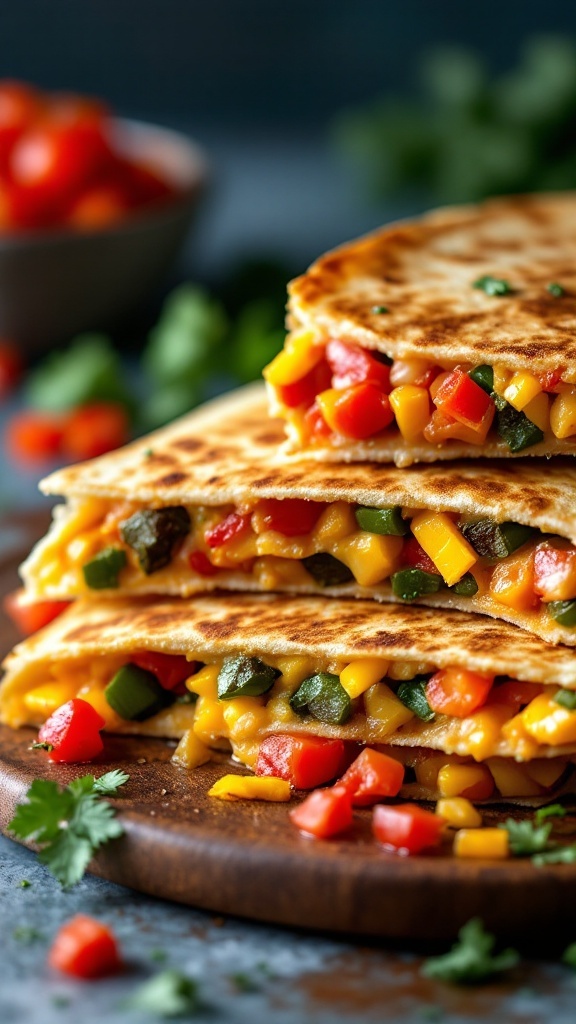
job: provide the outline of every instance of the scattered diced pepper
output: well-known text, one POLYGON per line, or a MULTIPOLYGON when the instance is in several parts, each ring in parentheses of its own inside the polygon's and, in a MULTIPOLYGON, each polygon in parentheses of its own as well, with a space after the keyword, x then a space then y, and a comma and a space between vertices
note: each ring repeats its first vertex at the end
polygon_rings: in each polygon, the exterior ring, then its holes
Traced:
POLYGON ((398 428, 403 438, 408 441, 412 441, 422 434, 430 418, 430 396, 427 388, 409 384, 401 384, 390 392, 389 399, 391 407, 395 417, 398 428))
POLYGON ((443 829, 443 821, 433 813, 415 805, 406 804, 404 805, 377 805, 373 812, 372 828, 376 839, 387 848, 392 849, 403 854, 415 854, 440 843, 443 829))
POLYGON ((258 533, 263 529, 273 530, 285 536, 299 536, 308 534, 313 530, 320 516, 326 507, 325 503, 302 499, 266 499, 259 502, 253 515, 253 520, 257 519, 258 533))
POLYGON ((188 560, 189 564, 193 571, 202 576, 209 577, 216 575, 220 571, 218 567, 212 564, 206 553, 200 550, 195 550, 189 553, 188 560))
POLYGON ((529 420, 533 423, 545 434, 550 430, 550 398, 547 393, 542 392, 537 395, 524 407, 523 411, 529 420))
POLYGON ((414 536, 411 535, 406 538, 402 553, 402 565, 408 566, 420 569, 429 574, 436 574, 436 567, 434 563, 423 549, 414 536))
POLYGON ((317 838, 329 838, 347 830, 351 826, 353 819, 351 796, 343 786, 339 785, 331 788, 315 790, 306 797, 302 803, 289 812, 292 823, 301 831, 317 838))
POLYGON ((206 530, 205 537, 206 544, 211 548, 217 548, 222 546, 243 533, 249 529, 250 525, 250 516, 232 512, 226 516, 223 520, 214 526, 206 530))
POLYGON ((70 601, 50 601, 28 602, 24 589, 20 588, 8 594, 3 600, 3 607, 5 612, 15 624, 22 636, 28 636, 36 632, 41 628, 47 625, 62 613, 70 605, 70 601))
POLYGON ((173 695, 162 687, 153 673, 144 669, 133 663, 129 663, 121 667, 106 687, 104 692, 107 702, 122 719, 128 720, 143 721, 157 713, 169 705, 174 699, 173 695))
POLYGON ((326 347, 326 357, 333 374, 332 385, 334 389, 343 389, 368 382, 374 383, 384 391, 388 391, 390 387, 390 369, 389 360, 383 360, 378 358, 379 353, 369 351, 353 343, 336 340, 330 340, 326 347))
POLYGON ((439 816, 451 827, 460 829, 465 828, 477 828, 482 826, 482 818, 479 812, 467 798, 463 797, 440 798, 436 805, 435 812, 439 816))
POLYGON ((571 437, 576 433, 576 388, 572 387, 567 390, 562 392, 555 397, 552 403, 550 411, 550 424, 553 434, 559 439, 571 437))
POLYGON ((464 668, 450 667, 439 671, 428 680, 425 689, 426 698, 430 708, 436 712, 462 718, 470 714, 485 703, 493 683, 494 677, 482 675, 464 668))
POLYGON ((316 400, 324 418, 332 430, 336 433, 357 440, 367 439, 385 430, 392 422, 394 417, 387 394, 380 387, 368 382, 342 390, 330 389, 319 394, 316 400))
POLYGON ((190 661, 183 655, 172 655, 160 652, 150 651, 133 654, 131 662, 145 671, 153 673, 160 684, 165 690, 176 691, 180 688, 187 678, 194 674, 198 667, 198 662, 190 661))
POLYGON ((125 567, 127 559, 124 549, 113 547, 109 547, 101 551, 82 567, 85 583, 90 589, 112 589, 119 587, 119 573, 125 567))
POLYGON ((103 718, 96 712, 90 704, 80 698, 73 698, 54 711, 38 732, 39 743, 46 746, 50 760, 59 763, 84 763, 92 760, 104 749, 100 731, 105 723, 103 718))
POLYGON ((77 915, 65 923, 59 930, 49 951, 48 962, 52 968, 77 978, 92 979, 111 975, 121 970, 122 964, 117 941, 111 929, 102 923, 86 915, 77 915))
POLYGON ((520 714, 521 721, 526 730, 539 744, 557 746, 576 742, 576 714, 571 710, 561 705, 553 698, 544 693, 535 698, 520 714))
POLYGON ((572 546, 565 548, 556 547, 551 543, 546 541, 536 546, 534 557, 534 590, 547 602, 563 602, 576 598, 576 549, 572 546))
POLYGON ((24 693, 22 699, 25 706, 34 716, 36 720, 44 720, 65 703, 77 696, 78 692, 78 681, 65 681, 61 682, 53 681, 32 688, 24 693))
POLYGON ((380 742, 414 717, 412 711, 404 705, 387 685, 382 682, 378 682, 365 692, 364 697, 368 731, 372 742, 380 742))
POLYGON ((170 563, 177 547, 190 531, 191 523, 188 511, 183 506, 170 506, 162 508, 141 510, 120 524, 120 531, 123 541, 136 551, 140 566, 147 575, 152 574, 170 563))
POLYGON ((385 754, 371 748, 365 748, 352 763, 337 784, 344 787, 350 794, 354 806, 364 806, 373 804, 385 798, 397 796, 401 789, 404 777, 404 767, 400 762, 385 754))
POLYGON ((496 409, 496 421, 498 434, 508 446, 511 452, 516 453, 541 442, 544 438, 542 430, 528 419, 524 412, 519 412, 502 397, 494 393, 494 398, 496 409))
POLYGON ((469 371, 469 375, 472 380, 484 390, 487 394, 491 395, 494 389, 494 373, 492 367, 486 364, 482 364, 469 371))
POLYGON ((505 829, 495 828, 476 828, 472 829, 462 828, 455 834, 453 850, 456 857, 475 859, 506 859, 510 854, 508 833, 505 829))
POLYGON ((473 596, 477 593, 479 588, 476 580, 472 573, 465 573, 461 580, 450 588, 452 592, 460 596, 464 596, 468 597, 473 596))
POLYGON ((334 550, 339 560, 349 567, 356 581, 362 586, 370 587, 380 582, 390 576, 397 566, 404 542, 401 537, 390 535, 386 536, 376 533, 371 533, 361 530, 340 541, 334 546, 334 550))
POLYGON ((550 602, 547 606, 548 613, 555 621, 564 626, 570 628, 576 625, 576 600, 570 600, 566 601, 556 601, 550 602))
POLYGON ((410 680, 403 681, 398 688, 397 693, 398 699, 418 717, 423 721, 431 721, 435 716, 427 698, 427 683, 425 677, 416 677, 410 680))
POLYGON ((479 384, 474 381, 468 374, 459 369, 454 369, 448 377, 441 384, 434 397, 434 402, 437 407, 445 416, 450 417, 474 430, 484 427, 486 414, 490 411, 490 423, 494 415, 495 407, 492 399, 479 384))
POLYGON ((537 531, 532 527, 510 521, 498 523, 494 520, 486 518, 462 524, 460 528, 463 534, 479 556, 493 558, 506 558, 530 539, 537 531))
POLYGON ((392 591, 395 596, 407 601, 415 600, 421 596, 438 592, 442 585, 442 577, 436 573, 432 574, 417 568, 401 569, 392 575, 391 579, 392 591))
POLYGON ((313 404, 317 394, 330 387, 332 379, 332 372, 327 362, 323 359, 302 377, 292 383, 284 385, 276 385, 279 399, 286 408, 297 408, 301 406, 309 407, 313 404))
POLYGON ((310 714, 318 720, 334 724, 342 724, 349 718, 352 711, 352 702, 347 692, 341 684, 338 676, 332 673, 322 672, 305 679, 290 699, 290 705, 293 711, 301 715, 310 714))
POLYGON ((377 682, 385 677, 389 662, 379 658, 367 658, 356 660, 348 664, 339 675, 341 684, 352 699, 359 696, 377 682))
POLYGON ((472 800, 488 799, 494 791, 494 781, 488 768, 482 764, 449 764, 441 767, 438 773, 437 786, 441 796, 446 797, 462 796, 472 800))
POLYGON ((192 729, 188 729, 181 738, 172 756, 171 761, 176 764, 189 770, 191 770, 210 761, 212 756, 209 747, 204 744, 196 735, 192 729))
POLYGON ((542 390, 541 384, 537 378, 528 372, 524 371, 518 371, 513 375, 511 380, 504 392, 503 397, 518 411, 522 411, 542 390))
POLYGON ((266 664, 261 659, 254 657, 237 656, 225 658, 218 675, 218 699, 223 700, 229 700, 241 696, 253 696, 260 695, 270 690, 275 681, 280 674, 278 670, 266 664))
POLYGON ((418 542, 434 563, 448 586, 455 584, 477 562, 477 555, 453 521, 444 513, 424 511, 415 516, 411 523, 411 529, 418 542))
POLYGON ((272 776, 286 780, 297 789, 313 789, 336 778, 341 772, 344 766, 346 755, 344 743, 341 739, 326 739, 318 737, 283 734, 276 734, 265 737, 260 745, 255 771, 257 776, 272 776))
POLYGON ((409 523, 402 518, 400 506, 394 506, 378 508, 359 506, 355 511, 355 516, 357 523, 361 530, 377 534, 397 536, 405 536, 409 531, 409 523))
POLYGON ((350 582, 354 579, 354 574, 347 565, 328 553, 321 552, 305 557, 302 561, 303 566, 319 585, 327 587, 338 586, 350 582))
POLYGON ((312 331, 302 330, 288 335, 284 348, 263 371, 263 375, 268 382, 275 387, 295 384, 310 372, 324 357, 324 347, 316 343, 316 336, 312 331))
POLYGON ((290 783, 284 779, 271 777, 244 776, 229 774, 219 779, 209 790, 208 795, 214 797, 225 800, 235 800, 239 799, 258 800, 273 802, 288 802, 291 797, 290 783))
POLYGON ((537 607, 539 600, 534 590, 534 552, 530 550, 526 552, 520 551, 494 567, 489 585, 490 595, 498 602, 519 611, 528 611, 537 607))

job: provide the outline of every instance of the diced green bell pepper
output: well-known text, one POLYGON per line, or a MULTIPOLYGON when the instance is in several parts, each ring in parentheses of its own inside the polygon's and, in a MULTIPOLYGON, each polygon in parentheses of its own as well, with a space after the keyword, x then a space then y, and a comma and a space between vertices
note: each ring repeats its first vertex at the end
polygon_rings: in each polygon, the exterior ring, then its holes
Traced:
POLYGON ((396 536, 405 536, 409 531, 409 524, 402 518, 400 506, 376 508, 361 506, 355 510, 355 517, 359 527, 363 530, 376 534, 396 536))
POLYGON ((122 548, 108 547, 100 552, 82 567, 86 585, 92 589, 113 589, 119 586, 119 574, 126 564, 127 558, 126 553, 122 548))
POLYGON ((485 364, 477 366, 468 372, 469 377, 487 393, 492 394, 494 387, 494 372, 492 367, 485 364))
POLYGON ((120 524, 120 533, 125 543, 136 551, 142 571, 148 575, 157 571, 170 563, 177 546, 190 531, 191 523, 187 509, 181 506, 170 506, 165 508, 141 510, 120 524))
POLYGON ((129 720, 142 721, 152 716, 174 702, 174 694, 162 687, 153 673, 145 670, 132 663, 128 663, 119 670, 105 689, 104 694, 109 705, 122 719, 129 720))
POLYGON ((301 715, 310 714, 317 719, 324 722, 334 724, 342 724, 349 718, 352 708, 352 700, 342 685, 338 676, 330 673, 318 673, 303 681, 290 700, 292 710, 301 715))
POLYGON ((442 576, 429 573, 417 568, 409 568, 398 571, 391 576, 392 591, 394 595, 406 601, 411 601, 423 595, 438 592, 443 584, 442 576))
POLYGON ((435 716, 427 700, 425 690, 427 681, 425 677, 417 676, 410 680, 402 682, 399 686, 396 694, 400 701, 408 708, 419 718, 423 721, 431 721, 435 716))
POLYGON ((562 689, 556 693, 553 699, 558 704, 571 711, 576 711, 576 692, 566 689, 562 689))
POLYGON ((337 586, 354 580, 354 576, 351 570, 343 563, 328 553, 316 553, 302 559, 302 564, 319 585, 327 587, 330 586, 337 586))
POLYGON ((518 411, 502 397, 493 392, 492 396, 496 406, 496 424, 498 434, 507 444, 511 452, 518 452, 541 442, 545 438, 542 430, 527 417, 524 412, 518 411))
POLYGON ((548 615, 561 625, 568 627, 572 627, 576 626, 576 600, 563 600, 547 603, 548 615))
POLYGON ((534 528, 510 521, 498 523, 490 519, 483 519, 460 526, 461 531, 478 555, 491 558, 504 558, 511 554, 525 543, 537 532, 534 528))
POLYGON ((217 683, 218 699, 227 700, 242 696, 258 696, 268 691, 281 673, 276 669, 268 665, 256 657, 237 656, 226 658, 219 673, 217 683))

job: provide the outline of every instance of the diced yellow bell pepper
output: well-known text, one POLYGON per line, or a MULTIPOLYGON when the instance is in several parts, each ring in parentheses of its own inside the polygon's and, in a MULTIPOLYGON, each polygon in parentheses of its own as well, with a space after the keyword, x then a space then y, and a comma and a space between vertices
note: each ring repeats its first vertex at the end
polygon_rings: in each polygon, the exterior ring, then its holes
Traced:
POLYGON ((483 765, 448 765, 441 768, 438 774, 437 787, 442 797, 450 797, 465 796, 470 799, 486 799, 490 797, 494 789, 494 783, 490 771, 483 765))
POLYGON ((538 758, 526 763, 525 768, 527 773, 542 787, 547 789, 553 786, 561 778, 567 767, 567 763, 561 759, 555 758, 538 758))
POLYGON ((218 780, 209 791, 207 795, 225 800, 235 800, 239 799, 258 800, 277 802, 288 802, 291 796, 290 783, 285 780, 268 776, 261 777, 243 776, 229 774, 218 780))
POLYGON ((462 829, 457 832, 454 839, 453 851, 456 857, 475 859, 506 859, 510 852, 508 831, 503 828, 482 828, 473 830, 462 829))
POLYGON ((50 716, 56 709, 76 696, 78 691, 78 685, 69 682, 63 683, 51 682, 35 688, 24 694, 23 699, 26 708, 38 718, 43 720, 50 716))
POLYGON ((187 679, 185 685, 190 692, 195 693, 202 697, 207 697, 213 700, 217 700, 217 682, 220 669, 219 665, 206 665, 198 672, 187 679))
POLYGON ((239 742, 245 740, 252 740, 259 735, 264 728, 268 725, 269 717, 262 697, 238 697, 224 702, 223 715, 231 740, 239 742))
POLYGON ((549 395, 544 392, 541 392, 527 404, 523 410, 528 419, 541 429, 545 433, 549 432, 550 428, 550 400, 549 395))
POLYGON ((332 549, 335 556, 351 570, 357 582, 362 586, 370 587, 388 578, 396 570, 403 545, 403 537, 382 535, 360 530, 350 536, 338 542, 332 549))
POLYGON ((393 389, 388 397, 400 432, 405 440, 412 441, 420 435, 426 426, 430 418, 430 399, 428 389, 409 384, 405 384, 393 389))
POLYGON ((319 393, 316 397, 316 402, 321 412, 324 419, 328 425, 335 433, 339 433, 339 427, 335 413, 336 409, 336 403, 343 393, 342 390, 331 388, 319 393))
POLYGON ((223 714, 223 707, 225 703, 213 699, 207 696, 200 696, 195 707, 193 728, 196 736, 209 746, 218 739, 228 736, 223 714))
POLYGON ((444 513, 425 511, 417 515, 411 522, 411 530, 421 546, 431 559, 449 587, 454 584, 474 565, 478 558, 477 554, 461 533, 453 521, 444 513))
POLYGON ((383 739, 391 734, 414 717, 413 712, 401 702, 387 685, 381 682, 377 682, 365 692, 364 699, 367 721, 367 729, 371 743, 383 739))
POLYGON ((528 372, 521 371, 515 372, 510 382, 506 388, 503 396, 516 410, 521 411, 542 391, 542 387, 537 378, 528 372))
POLYGON ((489 591, 491 597, 499 603, 518 611, 529 611, 535 608, 539 601, 534 589, 534 550, 525 551, 521 550, 495 566, 490 580, 489 591))
POLYGON ((77 692, 77 696, 90 704, 105 721, 105 728, 110 731, 113 731, 121 726, 125 721, 118 715, 108 703, 105 696, 104 690, 99 686, 87 684, 77 692))
POLYGON ((512 717, 512 710, 510 706, 493 704, 484 707, 461 721, 460 730, 462 742, 466 747, 466 752, 478 761, 483 761, 494 754, 501 737, 503 725, 512 717))
POLYGON ((184 734, 174 752, 171 759, 173 763, 188 769, 193 769, 207 762, 211 759, 211 753, 209 749, 195 734, 192 729, 188 729, 184 734))
POLYGON ((522 711, 520 716, 527 732, 540 744, 558 746, 571 743, 576 743, 576 712, 569 709, 555 702, 552 697, 542 694, 532 700, 528 706, 522 711))
POLYGON ((284 386, 292 384, 299 380, 312 370, 323 357, 325 350, 323 344, 317 344, 317 336, 312 330, 302 329, 294 332, 287 337, 284 348, 264 369, 263 374, 266 380, 274 386, 284 386))
POLYGON ((313 531, 313 538, 318 550, 330 550, 331 545, 338 542, 356 531, 358 527, 351 504, 344 501, 338 501, 331 504, 321 515, 313 531))
POLYGON ((573 436, 576 432, 576 387, 571 388, 557 395, 553 401, 550 411, 550 424, 552 431, 556 438, 561 439, 573 436))
POLYGON ((280 678, 275 682, 275 692, 279 689, 288 690, 291 694, 295 691, 304 679, 314 674, 317 669, 317 662, 312 658, 301 656, 286 656, 275 659, 274 665, 281 674, 280 678))
POLYGON ((359 696, 376 683, 385 677, 389 662, 378 658, 366 658, 353 661, 344 668, 340 675, 341 684, 349 696, 353 699, 359 696))
POLYGON ((435 672, 435 667, 430 663, 422 661, 418 662, 406 660, 395 660, 390 663, 387 674, 391 679, 401 681, 411 680, 418 675, 427 675, 435 672))
POLYGON ((528 797, 540 795, 542 790, 540 785, 528 774, 527 766, 506 758, 495 757, 488 759, 486 763, 491 772, 497 787, 502 797, 528 797))
POLYGON ((478 811, 469 800, 463 797, 454 797, 450 798, 443 798, 437 801, 435 812, 438 816, 442 817, 447 824, 453 827, 461 829, 468 828, 478 828, 482 826, 482 817, 478 811))

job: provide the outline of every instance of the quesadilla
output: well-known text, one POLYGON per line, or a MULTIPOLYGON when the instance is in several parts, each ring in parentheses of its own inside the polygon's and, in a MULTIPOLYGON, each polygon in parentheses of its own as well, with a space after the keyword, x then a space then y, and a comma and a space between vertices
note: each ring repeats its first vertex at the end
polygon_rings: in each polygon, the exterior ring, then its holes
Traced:
POLYGON ((8 726, 39 725, 63 703, 77 698, 88 703, 102 716, 109 731, 180 739, 176 761, 193 766, 207 759, 207 748, 228 749, 242 763, 257 770, 261 745, 268 736, 310 736, 378 747, 405 764, 404 794, 419 797, 464 795, 476 799, 541 798, 572 786, 576 741, 576 657, 567 647, 554 647, 512 626, 461 613, 420 608, 380 607, 373 602, 295 598, 267 595, 203 596, 192 600, 119 599, 106 602, 77 602, 51 625, 19 645, 6 661, 6 677, 0 689, 0 717, 8 726))
POLYGON ((573 454, 576 437, 576 193, 494 199, 479 205, 445 209, 377 231, 325 255, 289 286, 289 334, 283 351, 264 371, 270 390, 272 413, 286 420, 290 448, 324 461, 394 461, 399 466, 448 458, 573 454))
POLYGON ((42 482, 44 493, 67 495, 67 503, 56 506, 54 525, 21 569, 28 599, 38 601, 154 594, 185 595, 216 589, 304 593, 418 603, 482 613, 514 622, 552 642, 576 643, 576 469, 569 460, 507 464, 502 462, 415 467, 409 472, 380 464, 324 465, 311 461, 288 462, 276 453, 282 425, 267 418, 263 390, 253 386, 214 402, 149 437, 86 464, 67 467, 42 482))

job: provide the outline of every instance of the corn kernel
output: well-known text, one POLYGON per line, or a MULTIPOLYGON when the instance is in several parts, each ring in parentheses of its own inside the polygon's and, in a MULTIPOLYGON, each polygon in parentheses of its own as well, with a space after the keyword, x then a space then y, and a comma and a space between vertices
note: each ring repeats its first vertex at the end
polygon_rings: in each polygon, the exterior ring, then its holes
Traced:
POLYGON ((335 556, 350 568, 357 582, 362 586, 372 586, 387 578, 395 571, 403 545, 403 537, 389 536, 358 531, 334 546, 332 550, 335 556))
POLYGON ((359 696, 385 676, 388 668, 388 662, 378 658, 367 658, 351 662, 344 668, 340 675, 341 684, 349 696, 353 699, 359 696))
POLYGON ((441 768, 438 774, 437 785, 441 796, 446 797, 464 796, 473 799, 486 799, 490 797, 494 789, 494 783, 490 771, 483 765, 447 765, 441 768))
POLYGON ((197 737, 210 746, 217 739, 227 736, 227 731, 223 715, 223 702, 219 702, 207 696, 200 696, 196 703, 193 728, 197 737))
POLYGON ((497 787, 502 797, 527 797, 541 795, 541 786, 528 774, 526 765, 516 763, 509 759, 496 757, 488 759, 486 763, 491 772, 497 787))
POLYGON ((482 708, 466 718, 461 720, 461 738, 466 747, 466 752, 481 762, 493 754, 501 738, 502 725, 511 718, 511 710, 509 706, 493 704, 482 708))
POLYGON ((321 515, 313 531, 313 537, 317 550, 330 550, 330 545, 343 539, 357 530, 357 524, 351 503, 339 501, 331 504, 321 515))
POLYGON ((506 829, 494 828, 470 829, 462 829, 457 832, 454 839, 453 853, 459 858, 506 859, 509 855, 509 837, 506 829))
POLYGON ((576 387, 571 388, 559 394, 554 398, 550 411, 550 425, 553 433, 558 439, 562 439, 573 436, 576 432, 576 387))
POLYGON ((78 684, 68 682, 64 683, 51 682, 33 689, 23 695, 23 700, 27 709, 40 719, 44 719, 50 716, 56 709, 76 696, 78 691, 78 684))
POLYGON ((365 691, 364 698, 367 720, 367 729, 370 742, 375 742, 383 739, 391 734, 414 717, 412 712, 400 701, 388 686, 380 681, 365 691))
POLYGON ((531 374, 527 372, 521 371, 515 373, 505 390, 503 396, 507 402, 511 404, 516 410, 521 411, 539 394, 542 392, 542 387, 538 380, 531 374))
POLYGON ((220 667, 216 665, 206 665, 198 672, 187 679, 185 685, 190 692, 195 693, 202 697, 210 698, 217 701, 217 683, 220 667))
POLYGON ((540 744, 558 746, 570 743, 576 743, 576 713, 557 703, 544 693, 533 699, 528 706, 522 711, 520 716, 527 732, 540 744))
POLYGON ((449 587, 454 584, 476 563, 478 556, 451 519, 444 513, 425 511, 416 516, 411 522, 411 529, 421 546, 431 559, 449 587))
POLYGON ((195 734, 192 729, 188 729, 184 734, 174 752, 171 759, 173 763, 188 769, 192 769, 201 765, 207 762, 211 759, 211 753, 209 749, 195 734))
POLYGON ((225 800, 247 799, 252 800, 260 800, 276 802, 288 802, 291 796, 290 783, 285 780, 268 776, 260 777, 242 776, 229 774, 223 777, 216 782, 209 791, 207 795, 225 800))
POLYGON ((276 682, 275 687, 280 683, 284 689, 288 690, 292 693, 301 683, 307 677, 313 675, 317 667, 317 663, 311 658, 300 656, 288 656, 277 658, 275 662, 275 666, 282 675, 276 682))
POLYGON ((300 330, 294 332, 287 337, 284 349, 265 367, 263 374, 266 380, 274 386, 285 386, 295 383, 311 371, 324 356, 324 346, 316 343, 317 336, 310 330, 300 330))
POLYGON ((478 811, 469 800, 463 797, 454 797, 450 798, 443 798, 437 801, 435 812, 438 816, 442 817, 448 825, 457 828, 477 828, 482 826, 482 817, 478 811))
POLYGON ((548 394, 541 392, 526 405, 523 410, 528 419, 541 429, 545 433, 549 432, 550 428, 550 399, 548 394))
POLYGON ((252 740, 268 725, 269 717, 267 710, 263 705, 263 697, 239 697, 225 702, 223 717, 227 727, 229 736, 232 740, 239 741, 248 739, 252 740))
POLYGON ((405 440, 412 441, 422 433, 430 418, 430 401, 428 389, 410 384, 405 384, 393 389, 389 396, 390 403, 395 416, 396 422, 402 436, 405 440))

